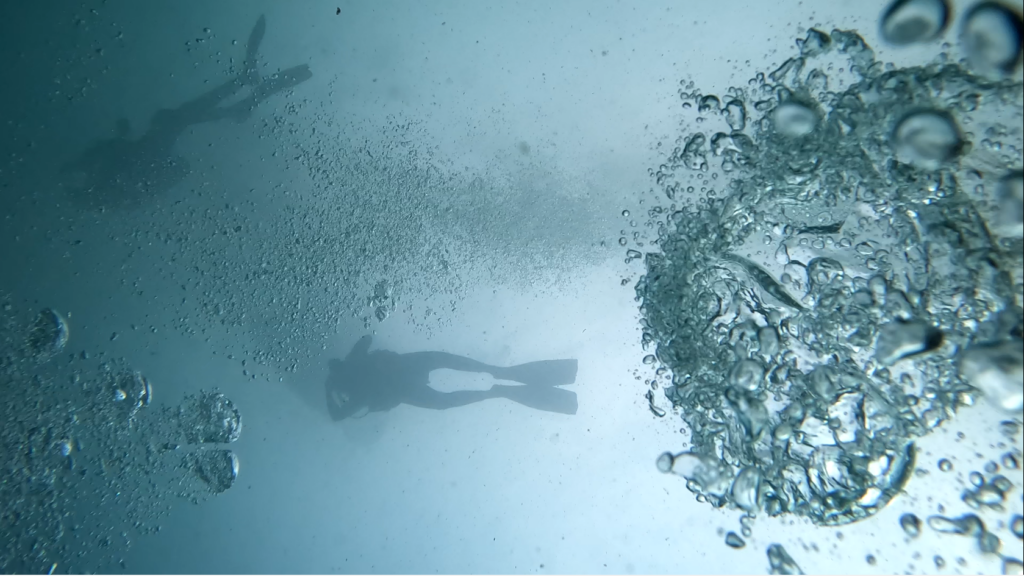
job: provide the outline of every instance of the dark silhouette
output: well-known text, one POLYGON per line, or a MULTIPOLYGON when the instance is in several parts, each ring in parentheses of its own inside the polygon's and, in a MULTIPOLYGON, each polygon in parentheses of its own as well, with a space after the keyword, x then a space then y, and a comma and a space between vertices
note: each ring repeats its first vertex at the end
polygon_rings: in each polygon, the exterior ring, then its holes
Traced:
POLYGON ((202 95, 176 108, 160 110, 152 116, 149 130, 137 139, 131 139, 129 121, 122 118, 117 123, 117 135, 113 138, 99 142, 74 161, 61 168, 65 188, 74 201, 92 208, 133 208, 159 197, 183 180, 189 173, 188 163, 174 152, 175 142, 187 128, 197 124, 227 119, 242 123, 249 118, 253 109, 274 94, 296 86, 313 76, 307 65, 299 65, 267 78, 259 77, 256 60, 258 49, 265 32, 265 18, 261 15, 250 35, 242 72, 202 95), (247 87, 250 94, 237 102, 224 106, 220 105, 224 100, 236 95, 247 87))
POLYGON ((493 398, 506 398, 534 409, 572 415, 577 411, 576 393, 556 387, 574 383, 577 371, 577 359, 539 361, 508 367, 491 366, 462 356, 441 352, 419 352, 403 354, 385 350, 368 351, 372 337, 364 336, 355 344, 345 360, 329 360, 330 373, 325 383, 328 410, 333 420, 356 417, 369 412, 388 411, 402 404, 440 410, 471 404, 493 398), (518 382, 523 385, 494 385, 488 390, 466 390, 444 393, 429 387, 429 373, 434 370, 445 369, 491 374, 495 379, 518 382))

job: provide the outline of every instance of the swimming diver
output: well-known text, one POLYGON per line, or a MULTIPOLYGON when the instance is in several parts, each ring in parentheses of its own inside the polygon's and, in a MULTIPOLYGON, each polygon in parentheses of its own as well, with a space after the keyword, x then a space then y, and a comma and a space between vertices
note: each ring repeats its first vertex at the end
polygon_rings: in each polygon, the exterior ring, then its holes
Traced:
POLYGON ((239 122, 247 120, 256 106, 275 94, 294 87, 313 76, 307 65, 295 66, 267 78, 262 78, 257 69, 257 53, 266 29, 265 17, 261 15, 250 34, 245 61, 241 73, 204 94, 176 108, 159 110, 152 116, 149 130, 137 139, 131 139, 128 119, 117 120, 116 137, 97 143, 75 161, 61 167, 65 186, 74 201, 83 203, 92 208, 136 207, 162 195, 189 175, 188 163, 173 150, 176 141, 187 128, 197 124, 227 119, 239 122), (249 88, 249 95, 228 106, 220 106, 222 101, 238 93, 245 88, 249 88))
POLYGON ((402 354, 385 350, 369 351, 371 337, 366 335, 357 342, 344 360, 333 359, 329 361, 329 375, 325 383, 327 408, 332 419, 336 421, 351 417, 360 417, 369 412, 388 411, 402 404, 431 409, 441 410, 470 404, 493 398, 506 398, 533 409, 571 415, 577 412, 576 393, 556 387, 576 382, 577 359, 539 361, 508 367, 491 366, 462 356, 441 352, 418 352, 402 354), (488 390, 464 390, 445 393, 429 387, 429 372, 439 369, 446 369, 491 374, 495 379, 518 382, 524 385, 494 385, 488 390))

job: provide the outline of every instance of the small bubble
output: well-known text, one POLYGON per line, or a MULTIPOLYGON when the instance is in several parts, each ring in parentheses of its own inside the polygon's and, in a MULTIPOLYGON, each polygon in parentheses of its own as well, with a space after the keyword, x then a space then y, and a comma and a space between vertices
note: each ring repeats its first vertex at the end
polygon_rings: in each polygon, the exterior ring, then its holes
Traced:
POLYGON ((978 537, 978 544, 979 548, 983 553, 990 554, 997 554, 1001 548, 1001 541, 996 535, 991 532, 982 532, 978 537))
POLYGON ((741 537, 734 532, 731 531, 726 534, 725 540, 725 544, 734 549, 740 549, 744 547, 746 543, 741 537))
POLYGON ((948 472, 953 469, 953 465, 951 461, 947 459, 943 458, 944 459, 939 460, 938 465, 939 470, 943 472, 948 472))
POLYGON ((976 487, 981 487, 984 483, 984 477, 980 473, 976 471, 972 471, 968 477, 970 483, 976 487))
POLYGON ((935 566, 939 569, 940 569, 944 568, 946 563, 942 556, 936 555, 935 555, 933 559, 935 566))
POLYGON ((1024 539, 1024 517, 1018 514, 1013 517, 1010 523, 1010 528, 1014 535, 1020 539, 1024 539))
POLYGON ((868 554, 865 559, 868 564, 873 566, 876 565, 877 561, 876 557, 872 554, 868 554))
POLYGON ((673 461, 673 456, 670 452, 665 452, 659 456, 656 462, 656 465, 659 471, 663 473, 668 473, 672 471, 673 461))
POLYGON ((899 520, 900 524, 904 532, 911 538, 917 538, 920 533, 921 523, 918 517, 911 513, 904 513, 899 520))

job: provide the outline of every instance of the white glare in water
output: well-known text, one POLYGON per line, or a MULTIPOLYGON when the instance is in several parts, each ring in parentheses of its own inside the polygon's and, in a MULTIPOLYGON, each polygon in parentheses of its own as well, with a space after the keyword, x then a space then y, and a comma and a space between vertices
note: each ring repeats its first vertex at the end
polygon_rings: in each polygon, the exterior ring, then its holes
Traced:
POLYGON ((897 0, 892 3, 883 16, 881 24, 881 34, 884 39, 891 44, 899 46, 931 40, 940 35, 944 30, 948 22, 949 8, 944 0, 897 0))
POLYGON ((1008 74, 1016 67, 1021 55, 1022 27, 1021 16, 1007 7, 995 2, 983 2, 971 8, 965 18, 962 26, 961 41, 966 52, 971 66, 980 72, 1008 74))

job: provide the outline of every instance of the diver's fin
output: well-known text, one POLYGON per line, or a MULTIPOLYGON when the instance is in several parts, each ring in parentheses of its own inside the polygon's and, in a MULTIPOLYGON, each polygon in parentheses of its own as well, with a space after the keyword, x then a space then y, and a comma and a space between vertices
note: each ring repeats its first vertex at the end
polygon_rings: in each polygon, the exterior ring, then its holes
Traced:
POLYGON ((495 378, 519 382, 524 384, 536 386, 554 386, 570 384, 574 383, 577 375, 578 361, 574 359, 566 359, 564 360, 549 360, 532 362, 499 369, 494 372, 495 378))
POLYGON ((501 396, 527 407, 544 411, 569 415, 575 415, 578 408, 577 396, 575 392, 553 387, 496 385, 491 390, 498 390, 501 396))
POLYGON ((248 40, 246 57, 243 66, 242 78, 245 83, 250 85, 254 85, 258 83, 260 79, 257 67, 257 59, 259 48, 265 34, 266 26, 265 18, 262 14, 251 32, 248 40))

